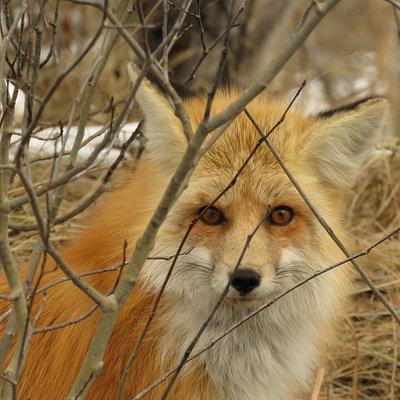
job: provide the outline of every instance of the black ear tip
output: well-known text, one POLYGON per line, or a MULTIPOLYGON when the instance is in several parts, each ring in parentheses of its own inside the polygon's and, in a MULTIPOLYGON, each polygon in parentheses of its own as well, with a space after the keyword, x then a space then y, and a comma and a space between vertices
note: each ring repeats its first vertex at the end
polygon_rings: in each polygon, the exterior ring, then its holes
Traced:
POLYGON ((388 101, 386 97, 377 95, 370 95, 372 96, 365 97, 355 101, 329 110, 323 111, 317 114, 317 118, 329 118, 338 114, 342 113, 356 110, 364 105, 374 103, 387 103, 388 101))

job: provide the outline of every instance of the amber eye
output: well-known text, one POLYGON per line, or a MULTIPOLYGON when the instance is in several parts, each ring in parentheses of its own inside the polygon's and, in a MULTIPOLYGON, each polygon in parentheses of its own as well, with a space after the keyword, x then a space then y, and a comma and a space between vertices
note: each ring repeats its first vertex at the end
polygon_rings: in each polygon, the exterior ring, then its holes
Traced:
POLYGON ((292 221, 294 217, 294 213, 292 209, 290 207, 284 206, 277 206, 279 207, 276 207, 269 213, 268 218, 269 222, 274 225, 279 226, 284 226, 288 224, 292 221))
POLYGON ((223 224, 226 220, 222 212, 220 211, 216 208, 212 206, 207 209, 203 207, 198 210, 198 215, 201 215, 200 219, 204 224, 211 225, 218 225, 223 224))

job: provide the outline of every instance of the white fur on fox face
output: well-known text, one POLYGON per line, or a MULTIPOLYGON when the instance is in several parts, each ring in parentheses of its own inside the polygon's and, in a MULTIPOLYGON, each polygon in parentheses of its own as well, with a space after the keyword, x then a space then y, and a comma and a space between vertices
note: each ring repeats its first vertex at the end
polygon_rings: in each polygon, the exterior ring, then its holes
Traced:
MULTIPOLYGON (((177 294, 181 295, 193 292, 194 288, 201 287, 203 292, 206 288, 210 289, 209 279, 213 269, 213 264, 211 256, 208 250, 201 246, 196 246, 192 247, 184 247, 175 264, 166 290, 171 290, 177 294)), ((162 286, 173 261, 173 256, 176 251, 177 246, 159 245, 156 251, 152 255, 153 259, 158 257, 161 259, 154 259, 147 262, 141 276, 144 281, 144 283, 155 290, 159 290, 162 286)))
POLYGON ((298 280, 307 275, 311 272, 309 261, 302 252, 302 251, 291 246, 288 246, 282 250, 278 266, 277 267, 277 280, 280 284, 280 286, 290 286, 298 282, 298 280))
MULTIPOLYGON (((211 255, 207 248, 200 246, 193 246, 182 250, 169 281, 167 290, 196 302, 208 303, 218 298, 229 283, 230 277, 229 271, 233 270, 228 266, 215 265, 211 255)), ((252 267, 261 277, 259 286, 254 289, 244 297, 234 288, 230 287, 226 297, 235 300, 243 299, 250 300, 262 300, 274 293, 277 288, 275 279, 283 281, 287 280, 288 285, 294 283, 285 274, 282 280, 279 275, 279 268, 283 271, 290 265, 290 269, 298 269, 298 273, 304 273, 304 258, 294 247, 286 247, 282 252, 279 263, 277 277, 272 272, 272 268, 268 270, 256 266, 252 267)), ((155 290, 160 289, 171 266, 172 259, 162 259, 149 261, 143 271, 142 277, 147 285, 155 290)), ((153 257, 164 257, 173 255, 175 246, 166 246, 160 245, 153 257)))
POLYGON ((292 247, 288 247, 283 249, 281 254, 280 261, 280 265, 290 264, 303 262, 303 257, 292 247))

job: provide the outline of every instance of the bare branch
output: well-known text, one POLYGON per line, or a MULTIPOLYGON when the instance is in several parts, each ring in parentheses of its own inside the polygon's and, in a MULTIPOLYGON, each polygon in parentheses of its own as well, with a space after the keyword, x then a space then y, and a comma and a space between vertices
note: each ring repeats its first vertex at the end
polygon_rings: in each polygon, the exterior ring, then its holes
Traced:
POLYGON ((89 309, 88 310, 77 317, 63 323, 56 324, 51 326, 36 328, 35 329, 33 333, 35 334, 46 333, 65 328, 83 321, 90 317, 98 307, 97 303, 89 309))
MULTIPOLYGON (((241 166, 230 181, 220 193, 203 209, 201 213, 192 220, 187 229, 180 243, 161 287, 154 301, 151 312, 136 344, 126 363, 121 378, 119 391, 121 400, 123 395, 123 389, 126 379, 134 360, 138 353, 141 345, 153 320, 166 287, 171 277, 178 258, 182 253, 183 248, 192 230, 197 223, 207 211, 211 207, 230 190, 234 187, 240 174, 242 173, 252 158, 264 141, 264 138, 260 138, 241 166)), ((279 120, 271 127, 266 136, 268 136, 276 130, 284 121, 289 111, 305 86, 305 80, 295 94, 282 114, 279 120)))
MULTIPOLYGON (((228 293, 231 284, 230 280, 226 285, 217 302, 211 312, 198 331, 196 335, 191 342, 185 351, 183 356, 180 361, 176 369, 173 374, 171 379, 160 400, 166 400, 171 392, 172 388, 176 382, 178 376, 189 357, 195 346, 207 327, 219 308, 228 293)), ((258 223, 252 232, 247 236, 245 244, 242 250, 235 266, 233 270, 232 275, 237 271, 240 266, 250 244, 253 238, 257 232, 264 222, 264 216, 258 223)))
POLYGON ((245 90, 240 97, 227 107, 227 109, 215 116, 210 120, 202 124, 198 129, 205 135, 231 120, 245 108, 247 104, 263 91, 290 58, 303 43, 323 18, 340 0, 326 0, 318 3, 318 6, 314 4, 313 10, 310 13, 308 18, 300 28, 299 30, 295 32, 288 43, 284 47, 279 54, 269 65, 258 81, 245 90))
MULTIPOLYGON (((191 356, 185 361, 187 363, 193 360, 211 348, 217 343, 247 321, 266 309, 272 306, 273 304, 293 291, 304 285, 310 281, 338 267, 370 253, 375 248, 384 242, 400 233, 400 227, 398 227, 363 250, 355 254, 325 268, 319 270, 300 281, 295 285, 286 290, 268 302, 262 305, 250 313, 245 317, 233 325, 220 335, 213 340, 206 346, 191 356)), ((176 371, 177 366, 166 373, 138 394, 134 396, 132 400, 140 400, 171 376, 176 371)))
MULTIPOLYGON (((152 72, 157 81, 166 92, 171 99, 174 106, 176 116, 181 121, 186 139, 189 141, 193 134, 190 120, 183 106, 182 100, 175 90, 165 78, 162 70, 153 56, 151 56, 148 67, 152 72)), ((140 61, 145 62, 146 60, 146 54, 136 41, 127 31, 112 11, 104 8, 102 4, 93 0, 65 0, 80 4, 86 4, 100 9, 104 12, 111 23, 115 26, 117 30, 140 61)), ((185 19, 181 19, 182 23, 185 19)))
POLYGON ((389 3, 394 7, 399 10, 400 10, 400 3, 395 0, 382 0, 387 2, 389 3))
MULTIPOLYGON (((83 212, 99 198, 104 192, 113 174, 124 158, 126 152, 141 130, 141 124, 139 124, 136 129, 122 146, 119 154, 112 164, 103 175, 96 187, 77 205, 63 215, 55 218, 53 225, 61 224, 73 218, 83 212)), ((37 224, 25 225, 16 225, 10 223, 9 228, 16 231, 30 231, 37 230, 37 224)))
POLYGON ((235 4, 235 1, 231 0, 230 3, 230 7, 228 20, 228 24, 226 28, 226 32, 224 36, 224 40, 223 47, 220 58, 216 74, 216 78, 214 80, 212 88, 207 97, 207 101, 203 118, 206 122, 209 118, 210 114, 212 105, 218 86, 220 83, 223 72, 228 54, 228 49, 233 19, 233 12, 235 4))
MULTIPOLYGON (((244 110, 247 116, 255 127, 269 149, 277 162, 283 170, 304 201, 322 226, 346 257, 351 257, 350 253, 346 247, 332 230, 322 216, 318 212, 291 173, 283 162, 281 158, 272 144, 262 131, 260 127, 247 110, 244 110)), ((394 307, 382 294, 375 286, 373 282, 372 282, 363 268, 355 259, 351 259, 350 262, 368 285, 376 296, 384 305, 396 320, 399 325, 400 323, 400 316, 394 307)))
MULTIPOLYGON (((38 109, 32 121, 27 128, 26 132, 21 141, 17 152, 15 158, 17 163, 23 157, 24 149, 26 145, 29 141, 34 129, 39 121, 42 114, 46 106, 62 82, 80 63, 93 47, 100 36, 103 30, 106 17, 103 12, 103 17, 99 27, 93 37, 85 48, 79 56, 66 70, 59 74, 47 92, 38 109)), ((107 0, 105 0, 105 1, 107 5, 107 0)))
MULTIPOLYGON (((68 171, 63 175, 53 180, 50 184, 43 186, 35 191, 35 196, 40 196, 53 189, 59 186, 64 184, 70 180, 75 176, 81 172, 84 171, 94 163, 100 153, 110 142, 114 134, 113 132, 108 132, 105 136, 101 143, 97 145, 90 156, 80 165, 78 165, 68 171)), ((28 195, 24 195, 13 199, 10 203, 11 210, 17 208, 27 203, 30 199, 28 195)))

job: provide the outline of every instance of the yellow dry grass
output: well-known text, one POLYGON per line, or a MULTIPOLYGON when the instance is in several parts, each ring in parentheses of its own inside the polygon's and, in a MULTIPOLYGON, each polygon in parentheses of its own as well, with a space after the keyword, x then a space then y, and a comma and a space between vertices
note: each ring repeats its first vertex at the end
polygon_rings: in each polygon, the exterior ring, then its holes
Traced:
MULTIPOLYGON (((354 294, 354 302, 346 323, 342 326, 339 339, 339 345, 334 354, 334 358, 326 375, 319 399, 349 400, 386 399, 394 400, 400 398, 400 368, 399 328, 383 305, 373 297, 367 285, 360 279, 354 294)), ((392 154, 381 155, 372 159, 365 169, 349 201, 348 221, 358 250, 367 247, 386 233, 400 226, 400 157, 398 150, 392 154)), ((361 259, 362 264, 375 284, 396 307, 400 310, 400 238, 397 237, 382 244, 368 255, 361 259)))

